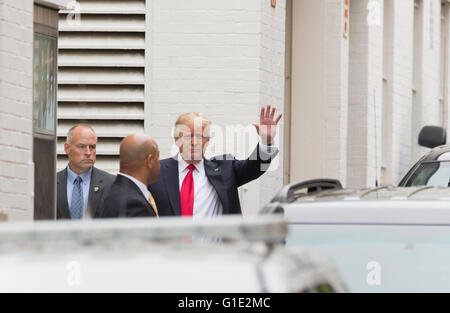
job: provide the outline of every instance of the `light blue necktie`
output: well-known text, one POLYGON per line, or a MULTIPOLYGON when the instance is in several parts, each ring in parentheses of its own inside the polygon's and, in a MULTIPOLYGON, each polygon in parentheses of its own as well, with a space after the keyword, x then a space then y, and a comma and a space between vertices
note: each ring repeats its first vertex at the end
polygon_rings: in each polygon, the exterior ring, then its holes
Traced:
POLYGON ((71 215, 72 219, 82 219, 83 203, 84 203, 83 198, 83 193, 81 187, 81 183, 82 179, 78 175, 74 182, 73 193, 72 191, 71 208, 71 215))

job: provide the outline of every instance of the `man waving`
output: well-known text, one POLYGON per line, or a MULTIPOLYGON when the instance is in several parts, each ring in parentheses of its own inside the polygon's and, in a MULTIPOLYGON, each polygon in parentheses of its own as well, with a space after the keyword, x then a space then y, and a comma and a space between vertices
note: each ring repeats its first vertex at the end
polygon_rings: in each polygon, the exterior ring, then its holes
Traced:
POLYGON ((239 187, 261 176, 268 168, 272 159, 278 154, 278 148, 273 146, 277 124, 281 118, 281 113, 275 118, 276 109, 269 106, 261 108, 260 123, 254 125, 260 137, 260 142, 250 156, 245 160, 238 160, 229 155, 218 156, 207 160, 204 155, 209 139, 209 127, 211 122, 199 113, 191 112, 179 116, 175 123, 174 139, 179 149, 179 153, 173 157, 160 161, 160 173, 156 182, 150 185, 149 189, 152 193, 159 211, 159 216, 205 217, 226 214, 242 214, 238 194, 239 187))

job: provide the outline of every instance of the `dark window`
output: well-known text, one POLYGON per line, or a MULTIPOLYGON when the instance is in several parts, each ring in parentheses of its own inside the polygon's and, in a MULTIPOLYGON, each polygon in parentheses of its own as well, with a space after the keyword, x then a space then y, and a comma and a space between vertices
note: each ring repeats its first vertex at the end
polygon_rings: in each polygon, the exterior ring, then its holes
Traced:
POLYGON ((406 186, 437 186, 448 187, 450 183, 450 162, 434 162, 430 163, 425 163, 420 166, 413 174, 406 184, 406 186))

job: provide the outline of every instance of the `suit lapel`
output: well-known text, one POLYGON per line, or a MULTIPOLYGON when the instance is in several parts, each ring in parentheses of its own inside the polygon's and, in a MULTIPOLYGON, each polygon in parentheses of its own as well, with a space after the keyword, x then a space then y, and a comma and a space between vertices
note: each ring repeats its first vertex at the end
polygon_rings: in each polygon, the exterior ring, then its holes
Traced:
POLYGON ((226 191, 221 188, 223 185, 223 180, 221 170, 219 166, 216 163, 204 158, 204 163, 205 173, 209 181, 212 185, 216 191, 220 201, 221 201, 224 215, 228 212, 229 203, 228 202, 228 198, 226 194, 226 191))
POLYGON ((92 169, 89 191, 88 200, 88 211, 90 212, 91 216, 91 217, 95 216, 104 188, 103 184, 103 180, 101 176, 94 166, 92 169))
POLYGON ((68 204, 67 191, 67 167, 66 169, 62 171, 60 175, 57 176, 57 207, 58 209, 57 218, 68 219, 72 218, 71 217, 68 204))
POLYGON ((167 160, 169 161, 165 165, 166 169, 164 173, 164 179, 165 185, 171 205, 174 215, 181 216, 180 192, 179 185, 178 160, 174 157, 167 160))

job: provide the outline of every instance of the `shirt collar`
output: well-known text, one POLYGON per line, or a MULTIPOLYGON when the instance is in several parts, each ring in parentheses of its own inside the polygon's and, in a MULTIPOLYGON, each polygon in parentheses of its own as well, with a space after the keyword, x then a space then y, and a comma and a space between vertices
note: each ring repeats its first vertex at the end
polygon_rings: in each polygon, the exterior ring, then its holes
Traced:
POLYGON ((75 179, 79 176, 80 176, 83 182, 87 182, 90 179, 92 171, 92 167, 87 171, 81 174, 77 174, 71 170, 69 164, 67 167, 67 179, 72 183, 74 183, 75 179))
MULTIPOLYGON (((178 157, 177 155, 178 161, 178 167, 179 173, 181 173, 188 170, 187 168, 189 165, 181 156, 178 152, 178 157)), ((199 173, 203 173, 204 171, 204 160, 202 157, 202 160, 194 165, 196 169, 199 173)))

